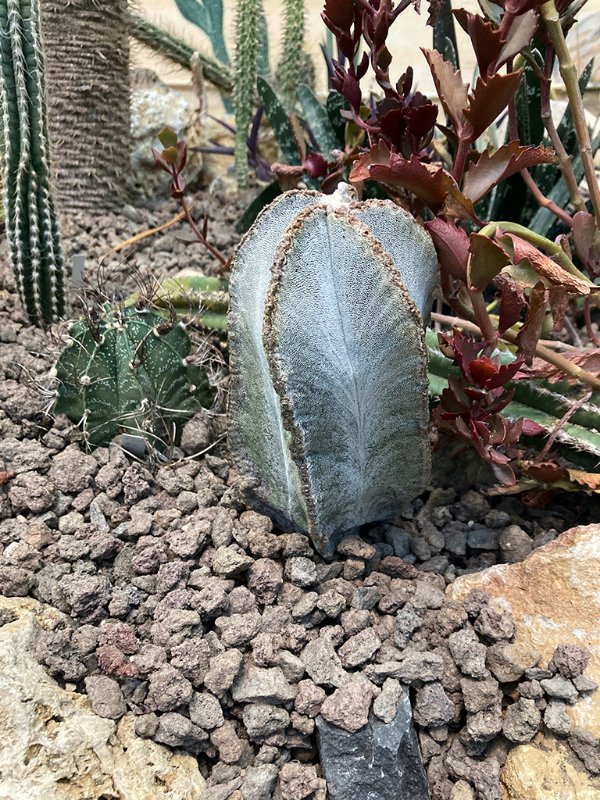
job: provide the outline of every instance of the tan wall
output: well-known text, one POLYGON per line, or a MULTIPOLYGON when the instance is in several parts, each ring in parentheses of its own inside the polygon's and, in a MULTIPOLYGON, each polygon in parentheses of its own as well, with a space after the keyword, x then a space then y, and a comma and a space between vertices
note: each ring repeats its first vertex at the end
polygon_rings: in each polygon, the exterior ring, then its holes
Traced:
MULTIPOLYGON (((431 47, 431 28, 426 26, 427 3, 423 2, 423 12, 420 16, 411 8, 407 9, 393 26, 390 41, 394 57, 392 76, 398 78, 408 64, 413 64, 417 86, 421 91, 431 92, 433 88, 429 71, 419 47, 431 47)), ((141 10, 155 22, 182 36, 190 43, 209 50, 209 43, 201 31, 184 20, 177 8, 174 0, 138 0, 141 10)), ((575 52, 582 68, 593 55, 597 54, 597 43, 600 32, 600 15, 583 24, 584 20, 595 12, 600 12, 600 0, 589 0, 582 16, 581 32, 574 31, 575 52)), ((307 47, 313 56, 322 87, 325 83, 324 65, 319 46, 324 39, 324 26, 320 18, 324 0, 306 0, 307 16, 307 47)), ((145 51, 137 50, 133 61, 138 65, 153 68, 164 81, 179 87, 189 86, 189 76, 184 70, 172 67, 145 51)), ((272 55, 277 57, 281 35, 283 0, 264 0, 270 33, 272 55)), ((468 80, 473 72, 474 60, 470 44, 459 28, 462 75, 468 80)), ((233 32, 236 1, 224 0, 227 32, 231 53, 233 49, 233 32)), ((477 0, 465 0, 464 5, 469 10, 478 11, 477 0)), ((597 59, 595 74, 600 83, 600 59, 597 59)))

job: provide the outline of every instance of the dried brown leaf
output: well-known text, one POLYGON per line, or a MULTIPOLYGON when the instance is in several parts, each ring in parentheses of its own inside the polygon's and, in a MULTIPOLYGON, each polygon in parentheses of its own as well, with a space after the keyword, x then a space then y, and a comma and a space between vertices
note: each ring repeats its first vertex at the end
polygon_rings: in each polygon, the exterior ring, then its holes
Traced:
POLYGON ((531 363, 540 336, 545 313, 547 298, 547 290, 541 281, 535 285, 531 291, 528 311, 523 326, 520 331, 517 339, 519 347, 519 352, 523 357, 527 363, 531 363))
POLYGON ((527 261, 539 276, 549 283, 563 287, 567 292, 583 295, 588 295, 598 290, 592 283, 588 282, 569 272, 525 240, 513 234, 507 233, 502 235, 502 244, 508 241, 513 253, 513 263, 518 264, 522 261, 527 261))

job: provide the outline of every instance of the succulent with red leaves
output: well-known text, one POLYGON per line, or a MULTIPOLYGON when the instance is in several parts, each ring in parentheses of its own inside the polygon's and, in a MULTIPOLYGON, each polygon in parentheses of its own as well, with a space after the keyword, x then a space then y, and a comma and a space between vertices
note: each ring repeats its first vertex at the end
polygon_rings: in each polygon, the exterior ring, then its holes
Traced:
POLYGON ((515 484, 515 474, 510 464, 511 456, 506 450, 518 442, 522 434, 535 435, 544 431, 540 426, 529 420, 508 421, 501 413, 511 401, 514 393, 505 386, 516 375, 524 361, 519 357, 509 364, 502 364, 498 356, 490 357, 485 354, 486 344, 466 336, 455 328, 452 334, 439 334, 440 349, 459 369, 459 373, 451 374, 448 379, 448 387, 441 394, 440 403, 434 410, 433 419, 439 431, 454 434, 477 452, 481 459, 489 463, 498 480, 507 485, 515 484))
POLYGON ((367 133, 370 145, 383 140, 391 150, 407 158, 415 153, 419 153, 431 143, 438 112, 436 105, 420 92, 412 90, 413 70, 410 66, 393 86, 388 72, 392 57, 386 43, 390 27, 409 3, 404 1, 396 5, 390 0, 326 0, 322 19, 336 38, 340 60, 333 60, 332 85, 346 100, 351 110, 342 112, 342 116, 352 121, 367 133), (370 64, 377 82, 383 91, 383 98, 365 107, 360 83, 367 73, 370 64), (367 50, 356 64, 361 38, 366 42, 367 50))

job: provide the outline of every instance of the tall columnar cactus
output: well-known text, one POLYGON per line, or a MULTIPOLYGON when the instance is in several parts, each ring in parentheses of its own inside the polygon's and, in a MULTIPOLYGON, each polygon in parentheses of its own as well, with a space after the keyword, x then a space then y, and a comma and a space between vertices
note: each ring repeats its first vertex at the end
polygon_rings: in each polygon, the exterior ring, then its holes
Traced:
POLYGON ((287 109, 292 110, 296 102, 296 93, 300 83, 311 83, 303 73, 306 66, 306 56, 303 50, 305 29, 304 8, 304 0, 285 0, 285 21, 282 53, 276 75, 280 96, 287 109))
POLYGON ((19 292, 31 322, 42 325, 50 323, 66 312, 65 273, 58 222, 49 183, 49 150, 44 79, 44 63, 40 32, 40 12, 38 0, 4 0, 0 5, 0 95, 2 107, 1 132, 5 221, 10 254, 19 292))
POLYGON ((207 379, 203 370, 189 359, 190 340, 182 323, 173 324, 155 311, 131 307, 122 309, 106 304, 97 319, 76 321, 70 324, 68 341, 56 364, 57 398, 53 409, 55 413, 63 413, 81 426, 89 445, 107 444, 117 433, 126 432, 144 437, 152 447, 160 449, 163 444, 174 441, 183 423, 209 400, 207 379))
POLYGON ((237 6, 234 95, 236 130, 235 152, 236 174, 238 184, 242 189, 248 185, 248 168, 247 137, 253 109, 253 100, 256 89, 260 18, 262 6, 261 0, 239 0, 237 6))
POLYGON ((437 258, 429 236, 412 217, 389 201, 352 202, 344 185, 330 198, 311 191, 289 191, 264 210, 241 243, 234 260, 230 288, 230 446, 242 473, 247 476, 257 498, 286 524, 308 533, 323 554, 330 552, 341 534, 363 523, 392 516, 403 501, 420 493, 429 478, 430 460, 428 434, 427 353, 424 341, 424 321, 429 315, 432 293, 437 277, 437 258))

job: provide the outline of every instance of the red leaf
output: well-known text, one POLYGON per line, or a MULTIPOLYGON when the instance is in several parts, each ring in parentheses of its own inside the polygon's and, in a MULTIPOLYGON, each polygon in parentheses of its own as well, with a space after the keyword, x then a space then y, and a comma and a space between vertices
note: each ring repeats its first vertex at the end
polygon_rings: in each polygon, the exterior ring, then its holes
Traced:
POLYGON ((327 17, 335 26, 345 31, 349 31, 354 19, 354 3, 347 0, 325 0, 325 8, 323 12, 323 16, 327 17))
POLYGON ((457 132, 461 129, 465 121, 464 111, 468 105, 468 86, 463 83, 460 70, 455 70, 452 63, 443 59, 442 55, 437 50, 421 49, 429 65, 438 95, 446 113, 450 118, 457 132))
POLYGON ((471 125, 471 142, 478 138, 506 107, 518 88, 522 74, 522 69, 505 75, 497 74, 490 76, 486 82, 480 77, 478 78, 473 91, 469 97, 470 101, 469 107, 465 112, 465 117, 471 125))
POLYGON ((518 141, 513 141, 499 148, 491 156, 487 150, 483 152, 476 163, 470 166, 465 178, 462 192, 475 203, 491 190, 499 182, 524 169, 543 163, 556 162, 556 157, 553 150, 544 146, 534 147, 520 147, 518 141))
POLYGON ((497 71, 500 66, 529 46, 538 28, 538 15, 536 10, 532 8, 525 13, 520 15, 517 19, 513 21, 508 32, 507 40, 498 56, 493 68, 497 71))
POLYGON ((532 420, 524 418, 522 421, 522 431, 523 435, 528 436, 535 436, 542 435, 546 433, 546 429, 540 425, 536 422, 532 420))
POLYGON ((496 364, 489 358, 485 356, 479 358, 474 360, 470 363, 469 368, 475 384, 481 386, 485 386, 488 380, 497 375, 498 369, 496 364))
POLYGON ((414 155, 409 159, 404 159, 392 154, 389 167, 375 165, 369 168, 370 178, 394 189, 407 189, 421 199, 435 213, 441 213, 460 219, 476 219, 473 204, 462 193, 453 177, 441 167, 433 164, 425 164, 414 155))
POLYGON ((483 291, 493 279, 500 273, 502 269, 510 263, 510 259, 506 252, 495 242, 483 235, 475 233, 470 237, 469 251, 471 256, 469 273, 468 277, 471 285, 483 291))
POLYGON ((539 339, 546 309, 547 293, 543 283, 540 281, 532 288, 531 293, 529 307, 525 321, 518 337, 519 350, 526 362, 530 363, 533 357, 534 352, 539 339))
POLYGON ((392 153, 389 158, 389 165, 375 164, 361 158, 354 167, 350 175, 350 181, 365 180, 365 169, 367 177, 377 181, 393 190, 404 189, 412 192, 418 197, 435 213, 441 213, 457 218, 477 220, 471 201, 463 196, 451 175, 438 165, 425 164, 413 155, 409 160, 392 153))
POLYGON ((569 301, 569 295, 567 290, 561 286, 549 286, 549 301, 553 322, 553 331, 556 332, 562 330, 564 317, 568 307, 569 301))
POLYGON ((502 50, 503 42, 499 29, 483 17, 468 12, 463 8, 452 11, 455 17, 470 39, 474 49, 480 74, 486 76, 502 50))
POLYGON ((469 248, 469 238, 466 232, 454 223, 441 217, 437 217, 425 223, 425 227, 431 236, 436 249, 441 269, 453 276, 466 282, 466 265, 469 248))
POLYGON ((371 179, 370 167, 377 165, 382 165, 389 166, 391 155, 390 149, 382 139, 380 142, 372 147, 368 152, 361 154, 359 158, 353 164, 349 179, 353 183, 365 181, 371 179))

